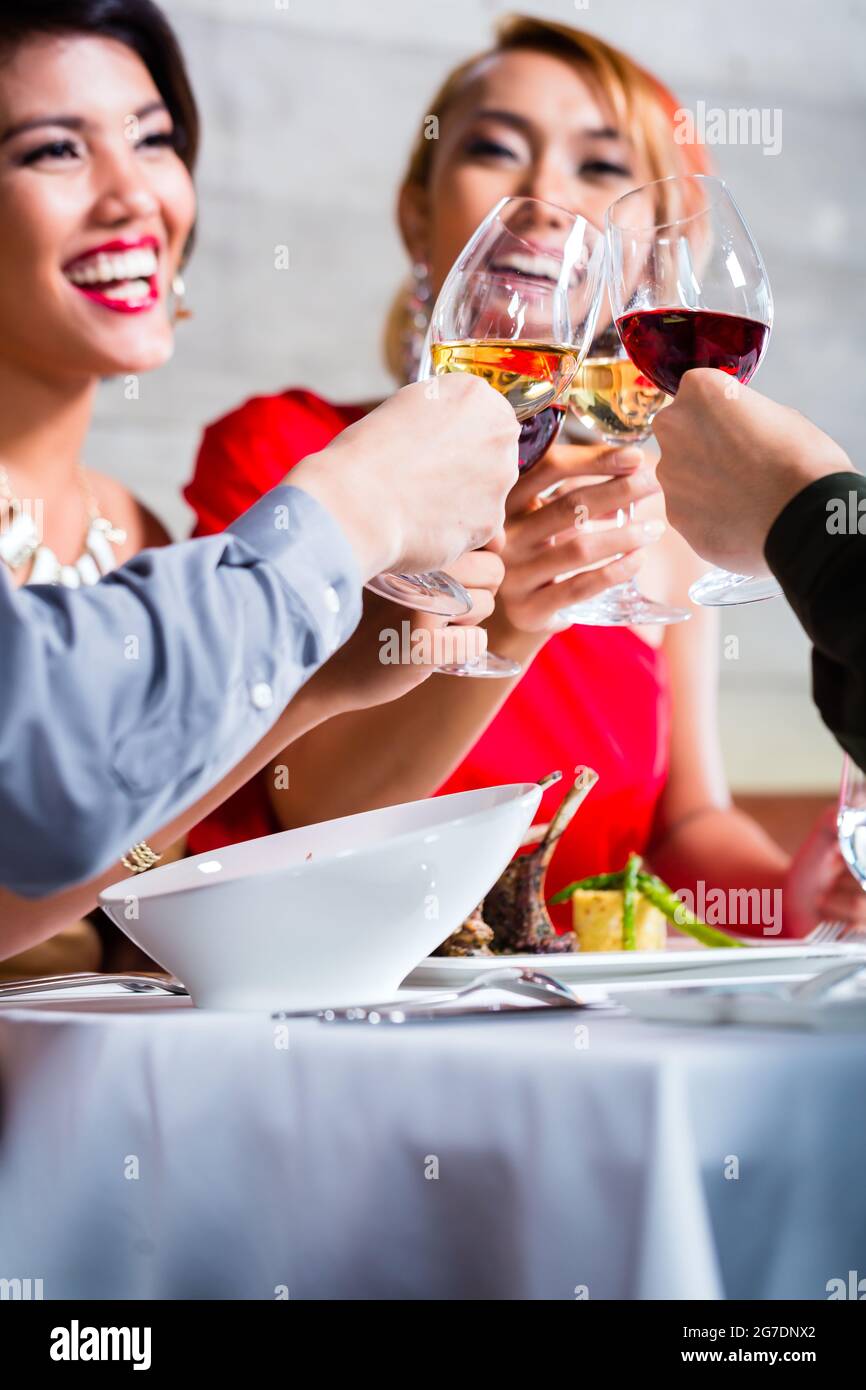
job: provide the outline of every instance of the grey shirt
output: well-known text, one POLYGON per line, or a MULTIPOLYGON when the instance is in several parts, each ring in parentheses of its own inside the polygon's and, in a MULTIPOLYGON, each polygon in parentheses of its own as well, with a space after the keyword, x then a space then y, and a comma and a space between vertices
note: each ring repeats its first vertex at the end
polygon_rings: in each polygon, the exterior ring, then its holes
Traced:
POLYGON ((132 846, 198 800, 261 739, 296 691, 353 631, 360 617, 361 579, 349 541, 325 509, 302 490, 282 485, 266 495, 225 533, 141 553, 92 588, 74 590, 44 586, 14 588, 0 563, 0 884, 24 896, 39 898, 103 872, 132 846))

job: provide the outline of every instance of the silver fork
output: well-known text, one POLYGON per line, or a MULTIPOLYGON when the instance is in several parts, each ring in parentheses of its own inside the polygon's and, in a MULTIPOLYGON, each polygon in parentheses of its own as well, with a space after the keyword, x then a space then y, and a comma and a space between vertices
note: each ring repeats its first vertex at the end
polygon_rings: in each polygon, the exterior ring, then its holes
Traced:
POLYGON ((821 922, 803 940, 807 945, 827 944, 849 940, 866 942, 866 936, 861 928, 845 922, 821 922))
POLYGON ((172 977, 151 976, 146 974, 100 974, 93 972, 79 972, 65 975, 44 976, 7 982, 0 986, 0 1000, 5 997, 108 984, 116 985, 132 993, 163 992, 172 995, 187 995, 188 991, 181 983, 172 977))
MULTIPOLYGON (((552 1008, 583 1009, 606 1007, 601 1003, 583 1001, 564 985, 545 973, 517 966, 485 972, 463 987, 399 1001, 316 1011, 315 1015, 325 1022, 401 1023, 414 1019, 426 1020, 462 1014, 463 1009, 442 1009, 442 1005, 464 1000, 474 992, 495 988, 535 999, 552 1008)), ((496 1013, 506 1011, 500 1006, 492 1004, 484 1007, 484 1012, 496 1013)), ((292 1017, 292 1014, 280 1014, 273 1017, 292 1017)))

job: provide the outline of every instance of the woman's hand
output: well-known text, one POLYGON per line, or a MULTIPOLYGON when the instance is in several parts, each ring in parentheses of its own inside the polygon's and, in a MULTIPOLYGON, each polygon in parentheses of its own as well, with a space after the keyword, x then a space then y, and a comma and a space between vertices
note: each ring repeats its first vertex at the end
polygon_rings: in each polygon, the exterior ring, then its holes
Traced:
POLYGON ((783 885, 782 903, 786 934, 803 937, 821 922, 844 922, 861 927, 866 926, 866 895, 843 859, 836 834, 836 812, 832 807, 822 814, 815 826, 792 860, 783 885))
POLYGON ((523 633, 543 635, 561 628, 555 616, 564 606, 588 599, 634 576, 642 562, 642 548, 662 536, 665 524, 658 519, 631 522, 623 526, 595 530, 590 523, 615 517, 617 512, 661 491, 641 449, 566 444, 553 446, 535 468, 519 479, 507 500, 504 550, 505 575, 497 601, 497 622, 523 633), (555 584, 556 577, 565 574, 571 576, 555 584))
POLYGON ((353 635, 308 682, 308 689, 331 700, 336 713, 357 710, 398 699, 424 682, 438 666, 476 659, 486 651, 487 633, 480 625, 493 612, 495 596, 504 576, 504 563, 497 552, 503 541, 496 539, 487 549, 466 553, 450 567, 449 573, 466 587, 472 602, 472 610, 461 618, 450 619, 403 608, 365 590, 362 619, 353 635))

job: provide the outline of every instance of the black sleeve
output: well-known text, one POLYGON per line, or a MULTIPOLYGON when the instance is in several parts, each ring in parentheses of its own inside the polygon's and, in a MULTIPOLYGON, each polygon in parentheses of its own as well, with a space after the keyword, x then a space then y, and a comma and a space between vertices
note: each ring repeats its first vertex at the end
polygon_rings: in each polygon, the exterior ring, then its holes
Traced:
POLYGON ((857 473, 841 472, 815 480, 788 503, 771 528, 764 548, 767 562, 777 577, 790 604, 813 644, 813 695, 824 722, 858 765, 866 770, 866 478, 857 473))

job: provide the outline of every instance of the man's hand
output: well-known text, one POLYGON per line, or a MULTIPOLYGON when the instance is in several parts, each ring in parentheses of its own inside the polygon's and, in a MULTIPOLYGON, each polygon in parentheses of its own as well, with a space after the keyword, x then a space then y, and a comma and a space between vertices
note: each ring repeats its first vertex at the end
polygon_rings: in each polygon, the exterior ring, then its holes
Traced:
POLYGON ((354 546, 364 580, 388 567, 414 572, 447 567, 466 552, 484 545, 503 528, 506 496, 517 479, 518 422, 509 403, 483 380, 461 372, 407 386, 361 420, 344 430, 325 450, 300 462, 286 481, 310 492, 334 515, 354 546))
POLYGON ((808 484, 823 475, 853 470, 850 460, 834 441, 796 411, 768 400, 720 371, 699 368, 685 374, 673 403, 657 415, 654 431, 662 453, 656 472, 664 492, 668 519, 701 557, 740 574, 767 573, 763 552, 769 529, 789 501, 808 484))

